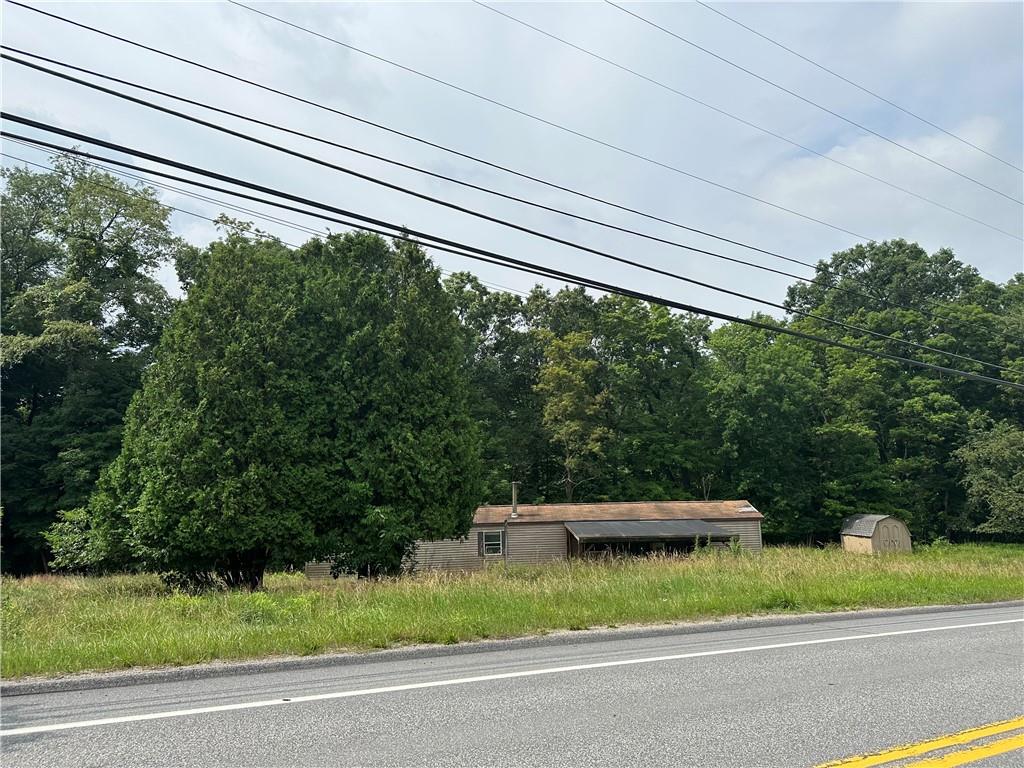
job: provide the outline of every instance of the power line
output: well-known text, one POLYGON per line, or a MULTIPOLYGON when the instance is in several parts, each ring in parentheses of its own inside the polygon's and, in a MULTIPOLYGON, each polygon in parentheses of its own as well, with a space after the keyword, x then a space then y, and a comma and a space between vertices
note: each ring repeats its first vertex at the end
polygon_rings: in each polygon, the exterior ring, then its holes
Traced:
MULTIPOLYGON (((850 289, 819 278, 807 278, 797 274, 678 242, 536 202, 519 196, 509 194, 351 146, 271 122, 126 80, 6 45, 0 45, 4 49, 107 80, 225 115, 377 160, 398 167, 542 210, 681 249, 731 262, 860 297, 888 306, 893 305, 879 297, 850 289)), ((94 84, 0 53, 1 58, 92 88, 94 84)))
MULTIPOLYGON (((119 152, 209 178, 332 213, 350 217, 377 227, 385 227, 402 232, 406 238, 413 237, 461 250, 468 258, 482 256, 516 268, 543 272, 545 276, 554 277, 609 293, 631 297, 672 308, 792 336, 855 352, 987 383, 1007 386, 1024 391, 1024 384, 951 368, 814 335, 788 327, 735 316, 667 299, 544 266, 398 225, 317 201, 174 160, 18 116, 0 111, 1 118, 77 140, 81 140, 119 152)), ((113 159, 0 130, 0 136, 17 138, 48 148, 139 170, 144 170, 113 159)), ((150 173, 269 204, 266 200, 158 171, 147 169, 150 173)), ((278 207, 312 216, 306 211, 286 204, 272 203, 278 207)), ((342 221, 347 225, 367 229, 363 225, 342 221)))
POLYGON ((464 94, 584 140, 667 170, 818 224, 861 239, 873 239, 840 226, 746 192, 723 183, 717 182, 651 156, 596 137, 463 87, 411 67, 407 66, 261 10, 233 0, 227 0, 232 4, 285 25, 346 48, 464 94))
MULTIPOLYGON (((568 194, 640 216, 742 248, 808 267, 828 276, 828 265, 818 265, 725 237, 718 234, 591 195, 582 191, 467 154, 448 146, 339 110, 318 102, 232 74, 145 44, 104 31, 14 0, 7 0, 14 4, 42 14, 65 23, 171 59, 311 106, 435 148, 458 157, 563 191, 568 194)), ((943 307, 942 303, 925 295, 921 301, 936 307, 943 307)), ((861 282, 848 274, 844 280, 854 285, 861 286, 861 282)), ((871 298, 887 306, 896 306, 882 297, 871 298)), ((835 289, 853 294, 859 293, 839 286, 835 289)), ((936 319, 930 312, 920 309, 926 316, 936 319)))
MULTIPOLYGON (((164 209, 184 214, 215 224, 219 224, 218 220, 191 210, 172 205, 161 200, 156 200, 157 204, 164 209)), ((55 167, 33 161, 5 152, 0 152, 0 156, 50 172, 56 172, 55 167)), ((112 171, 119 176, 138 180, 155 187, 173 189, 173 187, 132 174, 121 171, 112 171)), ((90 179, 88 183, 116 192, 127 192, 142 199, 150 199, 135 189, 122 190, 110 185, 90 179)), ((292 227, 317 235, 324 235, 323 231, 293 223, 292 227)), ((178 194, 185 195, 200 200, 209 201, 213 199, 194 193, 178 190, 178 194)), ((78 158, 79 161, 99 169, 109 170, 107 166, 97 163, 78 158)), ((41 148, 26 141, 11 138, 10 141, 35 149, 41 148)), ((274 223, 281 223, 274 217, 265 217, 253 214, 257 218, 263 218, 274 223)), ((225 208, 241 210, 230 204, 221 203, 225 208)), ((285 245, 295 248, 300 247, 282 240, 285 245)))
POLYGON ((1024 201, 1003 192, 949 166, 888 137, 792 90, 708 49, 649 19, 611 0, 604 1, 622 12, 722 62, 759 80, 851 125, 928 162, 1009 200, 1024 206, 1024 201))
MULTIPOLYGON (((877 297, 814 278, 805 278, 798 275, 711 251, 694 247, 580 215, 542 204, 520 197, 499 192, 446 175, 438 173, 327 139, 239 113, 126 80, 7 46, 0 47, 78 71, 83 72, 147 92, 156 94, 218 113, 233 117, 276 130, 312 140, 436 178, 440 179, 557 214, 566 216, 621 232, 633 235, 653 241, 789 277, 794 279, 876 301, 887 307, 893 307, 891 303, 877 297)), ((148 102, 135 100, 120 93, 44 67, 17 59, 1 53, 0 57, 97 90, 152 107, 148 102)), ((788 306, 767 302, 761 302, 771 306, 800 314, 800 311, 790 309, 788 306)), ((937 320, 932 314, 922 309, 916 309, 930 319, 937 320)), ((181 116, 181 114, 171 111, 174 115, 181 116)), ((309 160, 305 154, 301 156, 309 160)), ((203 122, 204 125, 213 125, 203 122)))
POLYGON ((791 328, 733 316, 658 297, 615 285, 605 283, 460 243, 341 209, 327 204, 193 166, 121 146, 120 151, 210 178, 223 180, 234 185, 256 190, 275 197, 295 201, 324 210, 350 216, 372 225, 388 227, 403 233, 399 236, 370 226, 311 212, 288 204, 276 202, 153 169, 144 169, 113 159, 0 130, 0 136, 18 138, 43 147, 84 157, 97 158, 109 163, 142 171, 284 209, 407 241, 423 246, 423 241, 411 239, 412 235, 430 241, 426 246, 513 269, 568 282, 612 294, 632 297, 644 301, 799 338, 879 358, 930 369, 988 383, 1001 384, 1024 390, 1024 384, 1017 383, 881 352, 810 334, 791 328), (452 251, 451 246, 457 246, 464 251, 452 251))
POLYGON ((994 154, 918 114, 850 79, 822 64, 802 54, 790 47, 742 22, 708 3, 698 0, 694 0, 697 4, 789 53, 875 98, 966 145, 1015 170, 1024 172, 1024 169, 994 154))
MULTIPOLYGON (((723 242, 828 274, 827 267, 805 261, 663 217, 530 174, 391 127, 368 119, 267 85, 130 39, 14 0, 6 1, 53 19, 170 59, 180 63, 195 67, 329 113, 334 114, 479 164, 556 190, 679 229, 723 242)), ((941 302, 924 296, 925 303, 941 308, 941 302)), ((860 286, 860 281, 848 276, 847 281, 860 286)), ((871 297, 876 301, 889 305, 882 297, 871 297)), ((838 290, 850 290, 834 286, 838 290)))
MULTIPOLYGON (((812 319, 840 328, 885 339, 909 347, 916 348, 1000 370, 1010 370, 1003 366, 899 338, 764 299, 656 267, 562 238, 429 195, 361 173, 345 167, 181 112, 90 83, 96 89, 212 129, 249 142, 338 171, 359 179, 496 224, 561 245, 659 275, 812 319)), ((16 115, 2 112, 5 117, 19 123, 114 149, 121 146, 16 115)))
POLYGON ((478 5, 513 22, 656 86, 673 94, 786 143, 807 153, 834 164, 951 213, 1018 240, 1024 239, 1010 232, 957 209, 906 188, 812 148, 763 126, 693 96, 681 90, 534 25, 484 2, 480 0, 472 0, 478 5))
MULTIPOLYGON (((329 233, 302 224, 270 215, 266 213, 208 196, 173 185, 157 181, 142 175, 135 174, 100 163, 79 157, 78 160, 92 167, 162 189, 237 212, 263 219, 269 222, 303 231, 309 234, 320 236, 329 233)), ((41 149, 34 142, 9 137, 11 142, 36 150, 41 149)), ((57 169, 3 153, 0 153, 13 159, 52 171, 57 169)), ((201 218, 207 218, 186 209, 176 208, 162 201, 159 203, 165 207, 201 218)), ((215 223, 215 219, 208 219, 215 223)))
MULTIPOLYGON (((331 234, 329 230, 318 229, 256 211, 174 186, 163 183, 79 157, 78 160, 88 165, 117 175, 171 191, 201 201, 207 202, 250 215, 256 218, 319 237, 325 237, 331 234)), ((161 207, 218 225, 222 223, 217 219, 186 209, 168 204, 164 201, 157 201, 161 207)), ((4 152, 0 152, 0 156, 55 173, 55 168, 4 152)), ((482 285, 526 297, 529 293, 477 278, 482 285)), ((28 141, 7 137, 10 141, 34 149, 41 148, 28 141)), ((90 182, 107 189, 120 192, 116 187, 91 180, 90 182)), ((466 257, 470 256, 454 249, 440 249, 453 254, 466 257)), ((452 276, 458 273, 438 266, 440 273, 452 276)), ((281 240, 282 244, 297 250, 300 245, 281 240)), ((145 196, 138 190, 130 189, 126 191, 141 198, 145 196)), ((350 230, 361 230, 362 227, 352 224, 350 230)), ((392 237, 392 233, 377 232, 392 237)), ((310 214, 317 218, 318 214, 310 214)))

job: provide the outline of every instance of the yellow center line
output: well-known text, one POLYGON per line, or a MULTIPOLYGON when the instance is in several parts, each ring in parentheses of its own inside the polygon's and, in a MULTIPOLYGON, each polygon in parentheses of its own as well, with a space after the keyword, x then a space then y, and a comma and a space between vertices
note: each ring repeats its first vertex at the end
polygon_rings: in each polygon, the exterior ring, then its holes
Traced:
POLYGON ((926 759, 908 764, 905 768, 952 768, 1015 750, 1024 748, 1024 734, 998 740, 987 744, 953 752, 939 757, 926 759))
MULTIPOLYGON (((858 755, 816 766, 820 768, 869 768, 905 758, 914 757, 936 750, 968 743, 990 736, 1018 729, 1024 727, 1024 716, 1013 719, 977 727, 953 734, 909 745, 903 745, 878 753, 866 755, 858 755)), ((1008 747, 1003 751, 1009 751, 1015 747, 1008 747)), ((945 765, 958 765, 961 763, 950 763, 945 765)), ((920 762, 915 765, 924 765, 920 762)))

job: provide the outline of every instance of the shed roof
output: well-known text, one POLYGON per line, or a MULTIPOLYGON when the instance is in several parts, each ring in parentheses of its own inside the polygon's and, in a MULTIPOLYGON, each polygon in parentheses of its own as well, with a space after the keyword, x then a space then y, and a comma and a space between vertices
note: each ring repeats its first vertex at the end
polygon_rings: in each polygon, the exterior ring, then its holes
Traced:
POLYGON ((580 541, 635 541, 666 540, 709 536, 713 538, 726 539, 730 538, 729 532, 709 522, 698 520, 620 520, 616 521, 596 521, 566 522, 565 527, 580 541))
POLYGON ((512 507, 508 505, 482 506, 477 509, 474 519, 476 525, 511 523, 636 520, 760 520, 764 516, 747 500, 726 500, 722 501, 660 501, 540 504, 536 505, 519 504, 517 518, 510 518, 512 507))
POLYGON ((882 521, 890 518, 892 516, 876 514, 859 514, 848 517, 844 521, 840 535, 849 535, 870 538, 874 534, 877 524, 882 521))

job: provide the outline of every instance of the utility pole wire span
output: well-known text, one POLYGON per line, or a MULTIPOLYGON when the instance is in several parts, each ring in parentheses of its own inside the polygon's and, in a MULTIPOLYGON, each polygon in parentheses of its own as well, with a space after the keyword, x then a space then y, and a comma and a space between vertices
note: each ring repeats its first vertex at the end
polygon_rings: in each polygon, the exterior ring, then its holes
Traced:
POLYGON ((631 68, 520 19, 480 0, 472 0, 479 6, 538 33, 689 101, 799 149, 804 152, 831 163, 946 211, 1017 240, 1024 240, 1010 232, 967 213, 916 192, 791 139, 786 136, 693 96, 681 90, 631 68))
MULTIPOLYGON (((483 186, 341 143, 322 137, 289 128, 283 125, 218 107, 158 89, 6 45, 0 45, 2 49, 133 88, 292 135, 350 152, 494 196, 626 234, 775 274, 869 300, 887 308, 899 306, 879 297, 838 285, 829 279, 809 278, 793 273, 660 237, 544 204, 519 196, 505 193, 483 186)), ((35 68, 55 76, 65 76, 0 53, 1 58, 35 68)), ((930 316, 926 311, 916 308, 911 308, 930 316)))
MULTIPOLYGON (((0 118, 76 140, 82 141, 201 176, 217 180, 332 213, 353 218, 376 227, 385 227, 418 239, 462 250, 467 257, 500 262, 504 266, 556 278, 587 287, 717 319, 733 322, 771 332, 787 335, 853 352, 968 379, 1024 391, 1024 384, 908 358, 815 335, 784 326, 736 316, 576 275, 565 271, 544 266, 343 209, 328 204, 261 185, 235 177, 68 130, 6 112, 0 112, 0 118)), ((0 136, 18 139, 55 150, 159 175, 176 180, 310 215, 309 211, 285 204, 271 203, 263 199, 155 170, 139 168, 114 159, 1 130, 0 136)), ((343 224, 364 228, 362 224, 343 224)))
POLYGON ((666 170, 734 194, 860 239, 874 239, 826 221, 699 175, 672 164, 585 133, 455 84, 413 68, 396 62, 256 8, 233 0, 227 0, 233 4, 259 15, 325 40, 444 86, 576 137, 666 170))
MULTIPOLYGON (((165 189, 184 196, 248 215, 261 220, 289 228, 316 237, 327 237, 332 233, 328 230, 321 230, 230 203, 193 192, 171 185, 163 183, 79 157, 78 160, 90 166, 121 177, 134 180, 155 187, 165 189)), ((187 209, 172 205, 161 200, 159 205, 172 211, 184 214, 216 225, 220 223, 217 219, 187 209)), ((0 152, 0 156, 44 170, 52 172, 56 170, 52 167, 4 152, 0 152)), ((525 297, 528 293, 509 287, 480 279, 480 285, 525 297)), ((28 142, 17 139, 9 138, 13 142, 35 150, 41 148, 28 142)), ((468 258, 468 255, 456 250, 427 246, 432 248, 468 258)), ((443 268, 437 267, 441 274, 452 276, 457 272, 443 268)), ((282 244, 297 250, 301 245, 282 240, 282 244)), ((395 237, 394 233, 386 233, 382 231, 377 233, 390 237, 395 237)), ((116 191, 114 187, 100 183, 99 186, 116 191)), ((129 190, 134 194, 141 197, 141 193, 129 190)), ((353 229, 363 229, 357 226, 353 229)))
MULTIPOLYGON (((982 361, 962 355, 884 334, 813 313, 800 310, 775 302, 692 278, 568 240, 436 197, 415 191, 293 149, 150 102, 27 62, 3 54, 3 58, 38 69, 117 97, 185 120, 281 153, 317 164, 373 184, 462 213, 561 245, 663 276, 801 316, 811 318, 833 326, 884 339, 906 346, 931 352, 999 370, 1012 370, 999 364, 982 361)), ((39 123, 35 126, 47 130, 45 124, 39 123)))
POLYGON ((1024 169, 992 153, 951 131, 850 79, 830 68, 804 55, 790 47, 742 22, 721 10, 702 0, 694 0, 697 4, 798 58, 869 95, 881 101, 952 138, 1017 171, 1024 173, 1024 169))
MULTIPOLYGON (((818 271, 828 269, 821 264, 815 264, 692 226, 595 195, 512 168, 351 113, 288 92, 169 52, 14 0, 5 0, 12 4, 61 22, 102 36, 232 80, 264 91, 383 131, 481 165, 543 186, 682 230, 710 238, 818 271)), ((935 307, 942 307, 942 303, 929 297, 923 297, 925 302, 935 307)), ((849 281, 858 287, 861 283, 850 276, 849 281)), ((885 299, 873 297, 875 301, 886 303, 885 299)))
POLYGON ((622 12, 730 66, 795 98, 913 155, 1019 205, 1024 205, 1024 201, 1003 192, 967 174, 961 172, 878 132, 796 92, 726 58, 631 10, 611 0, 604 1, 622 12))

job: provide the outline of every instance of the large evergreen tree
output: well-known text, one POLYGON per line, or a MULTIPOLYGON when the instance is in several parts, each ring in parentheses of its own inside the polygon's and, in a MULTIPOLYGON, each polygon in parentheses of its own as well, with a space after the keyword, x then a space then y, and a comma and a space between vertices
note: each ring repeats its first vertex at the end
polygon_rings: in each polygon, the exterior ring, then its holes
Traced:
POLYGON ((197 270, 188 296, 172 317, 141 389, 128 411, 122 453, 105 474, 87 515, 91 553, 204 583, 216 577, 231 585, 258 587, 267 565, 297 565, 312 557, 334 556, 343 568, 364 573, 396 572, 417 539, 457 536, 467 531, 479 495, 477 437, 468 412, 464 365, 455 315, 435 271, 420 249, 365 235, 334 236, 291 251, 279 242, 234 234, 210 247, 197 270))

